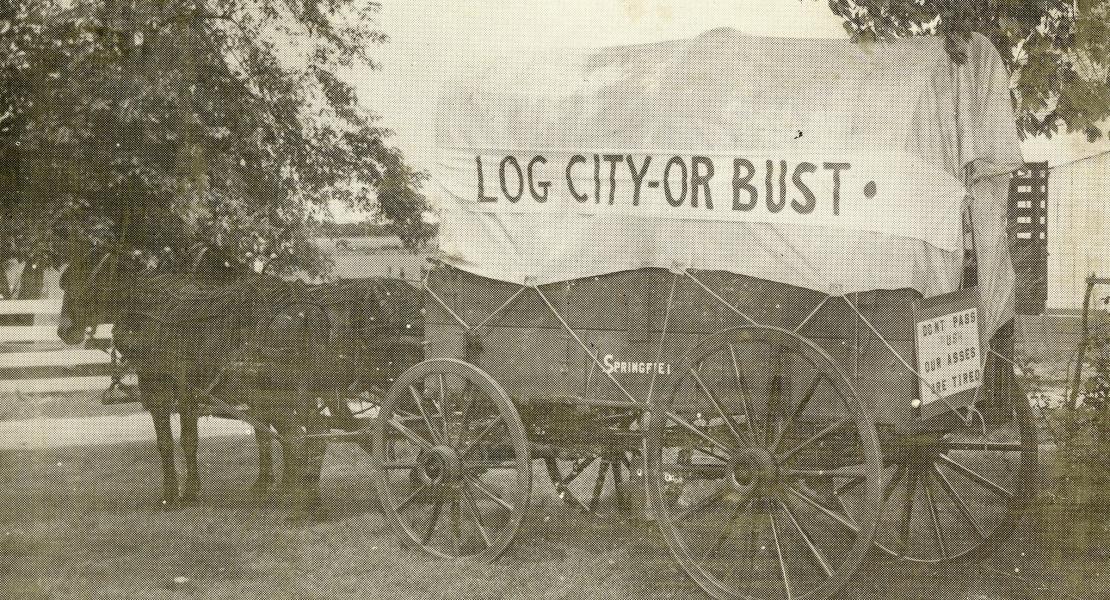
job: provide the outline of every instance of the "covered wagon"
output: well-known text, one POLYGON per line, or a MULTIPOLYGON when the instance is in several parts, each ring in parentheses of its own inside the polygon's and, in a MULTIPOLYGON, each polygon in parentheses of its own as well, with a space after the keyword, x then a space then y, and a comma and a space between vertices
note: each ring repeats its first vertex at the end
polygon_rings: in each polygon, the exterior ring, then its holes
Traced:
POLYGON ((506 549, 527 512, 535 460, 544 460, 559 495, 584 510, 628 502, 627 477, 644 476, 651 510, 678 562, 710 596, 824 598, 836 592, 873 547, 904 560, 941 563, 983 552, 1009 533, 1029 495, 1036 448, 1027 399, 1015 388, 1011 364, 1014 278, 1008 254, 1005 213, 1008 174, 1022 164, 1003 64, 985 37, 971 37, 963 64, 952 63, 941 39, 926 37, 863 46, 840 41, 756 38, 720 28, 687 40, 520 57, 473 69, 443 90, 436 122, 439 156, 432 174, 441 203, 443 260, 426 278, 425 360, 402 374, 386 395, 376 422, 373 449, 377 486, 388 518, 405 541, 435 555, 493 560, 506 549))

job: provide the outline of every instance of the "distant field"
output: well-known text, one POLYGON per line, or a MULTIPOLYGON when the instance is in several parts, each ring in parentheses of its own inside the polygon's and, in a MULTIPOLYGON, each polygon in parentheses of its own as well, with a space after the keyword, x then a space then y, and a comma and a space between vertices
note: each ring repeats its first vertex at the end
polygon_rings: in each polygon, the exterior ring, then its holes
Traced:
POLYGON ((334 260, 333 276, 350 278, 380 276, 402 276, 411 280, 419 280, 421 269, 428 265, 427 260, 431 252, 415 254, 403 248, 399 239, 394 237, 360 237, 331 239, 321 238, 316 241, 334 260))

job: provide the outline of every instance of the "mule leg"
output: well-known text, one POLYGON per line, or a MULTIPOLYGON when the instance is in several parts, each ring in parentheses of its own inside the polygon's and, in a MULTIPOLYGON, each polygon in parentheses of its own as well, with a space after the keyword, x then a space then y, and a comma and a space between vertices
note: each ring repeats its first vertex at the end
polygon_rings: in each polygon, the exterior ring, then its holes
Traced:
POLYGON ((278 486, 281 493, 290 493, 295 491, 298 483, 297 475, 301 470, 304 459, 304 441, 303 433, 300 429, 300 425, 294 415, 281 415, 273 420, 273 425, 279 436, 279 445, 282 456, 282 472, 278 486))
POLYGON ((254 431, 258 454, 258 477, 250 489, 251 494, 257 496, 265 495, 270 489, 273 483, 273 458, 272 445, 273 437, 269 430, 257 427, 254 431))
MULTIPOLYGON (((328 443, 322 438, 306 438, 304 445, 304 458, 300 475, 301 483, 299 488, 304 495, 304 503, 306 508, 313 511, 317 516, 322 516, 322 505, 320 497, 319 483, 324 459, 328 443)), ((314 404, 303 408, 305 430, 311 434, 318 434, 324 432, 314 404)))
MULTIPOLYGON (((305 432, 298 414, 287 414, 280 419, 280 426, 275 423, 282 440, 281 444, 283 463, 283 470, 281 480, 282 491, 289 496, 296 518, 316 514, 319 507, 319 496, 315 482, 318 477, 318 468, 315 477, 306 474, 310 472, 309 465, 311 460, 309 448, 310 442, 305 436, 305 432)), ((319 445, 314 439, 311 443, 314 448, 319 445)))
POLYGON ((155 431, 157 448, 161 458, 163 474, 163 488, 160 503, 165 508, 176 504, 178 497, 178 484, 177 471, 174 456, 174 442, 172 434, 171 421, 172 407, 163 394, 161 398, 153 397, 145 406, 151 414, 155 431))
POLYGON ((198 408, 196 400, 190 393, 180 393, 178 410, 181 424, 181 442, 185 472, 185 477, 180 500, 184 503, 192 503, 196 501, 199 489, 199 480, 197 459, 198 447, 198 408))

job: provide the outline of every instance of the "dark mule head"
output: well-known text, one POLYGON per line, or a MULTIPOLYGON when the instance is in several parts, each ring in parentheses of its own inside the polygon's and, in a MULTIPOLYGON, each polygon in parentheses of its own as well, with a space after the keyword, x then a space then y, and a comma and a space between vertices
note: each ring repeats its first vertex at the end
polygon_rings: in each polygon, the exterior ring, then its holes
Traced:
POLYGON ((66 344, 79 344, 85 340, 87 331, 101 324, 112 323, 118 314, 124 287, 130 278, 124 271, 133 272, 137 267, 136 261, 124 256, 118 249, 100 244, 95 244, 86 252, 73 254, 61 277, 60 286, 64 294, 58 322, 58 335, 66 344))

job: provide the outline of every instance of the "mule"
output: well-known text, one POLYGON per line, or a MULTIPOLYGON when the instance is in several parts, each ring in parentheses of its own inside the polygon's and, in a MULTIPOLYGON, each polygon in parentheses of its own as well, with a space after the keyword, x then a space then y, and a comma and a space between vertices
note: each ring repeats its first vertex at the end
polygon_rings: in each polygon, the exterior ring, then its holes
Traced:
MULTIPOLYGON (((183 273, 149 268, 103 245, 70 261, 60 281, 64 294, 57 335, 69 345, 83 342, 89 329, 104 323, 114 323, 114 345, 137 373, 140 403, 151 414, 164 477, 159 505, 169 507, 195 502, 199 491, 197 448, 200 401, 216 396, 233 405, 244 401, 245 381, 227 369, 251 332, 266 334, 268 343, 299 338, 305 347, 317 346, 311 337, 325 331, 320 313, 298 301, 304 291, 276 277, 226 268, 199 268, 183 273), (185 479, 179 487, 170 417, 175 410, 179 415, 185 479)), ((250 400, 259 451, 259 476, 251 490, 262 493, 272 484, 271 426, 282 444, 284 490, 297 486, 305 505, 314 505, 322 449, 305 439, 304 415, 311 414, 307 398, 311 382, 290 382, 299 393, 272 394, 264 401, 255 393, 250 400)), ((300 352, 292 362, 312 353, 300 352)))
POLYGON ((274 482, 272 440, 279 439, 284 465, 278 490, 296 492, 300 506, 319 512, 319 476, 326 442, 306 433, 322 433, 331 425, 358 427, 343 399, 347 389, 386 388, 401 371, 422 359, 423 322, 420 292, 407 282, 383 278, 345 280, 314 286, 228 267, 217 258, 204 263, 194 260, 194 269, 185 273, 147 267, 117 251, 95 247, 90 253, 74 257, 61 277, 64 296, 57 334, 70 345, 83 342, 87 329, 103 323, 115 323, 115 345, 137 372, 140 401, 152 417, 164 476, 160 505, 168 507, 195 501, 200 487, 197 466, 197 425, 200 404, 219 398, 230 404, 247 404, 258 447, 258 477, 250 490, 256 494, 268 493, 274 482), (180 414, 185 473, 179 490, 170 419, 175 410, 180 414))

